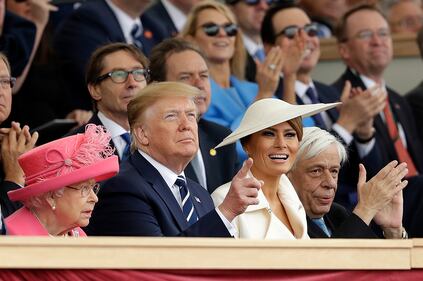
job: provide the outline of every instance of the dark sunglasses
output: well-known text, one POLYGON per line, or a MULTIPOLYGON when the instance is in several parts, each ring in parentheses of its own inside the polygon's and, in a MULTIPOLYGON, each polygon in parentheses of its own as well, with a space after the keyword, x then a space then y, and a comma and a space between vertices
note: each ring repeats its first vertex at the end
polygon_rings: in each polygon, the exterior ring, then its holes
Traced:
POLYGON ((223 28, 227 36, 231 37, 236 36, 236 35, 238 31, 238 27, 236 24, 232 23, 228 23, 221 25, 220 25, 213 23, 206 23, 201 26, 202 29, 207 36, 212 36, 210 37, 216 36, 219 32, 220 28, 223 28))
MULTIPOLYGON (((242 1, 246 4, 250 6, 254 6, 260 3, 262 1, 260 0, 231 0, 226 2, 231 5, 235 4, 240 1, 242 1)), ((276 0, 267 0, 265 1, 269 6, 276 2, 276 0)))
POLYGON ((285 28, 280 32, 276 34, 275 38, 279 36, 284 36, 290 39, 294 39, 295 35, 299 32, 300 29, 303 29, 306 34, 311 37, 313 37, 317 36, 318 32, 318 28, 316 24, 312 23, 311 24, 307 24, 302 28, 298 26, 294 25, 288 26, 285 28))
POLYGON ((147 69, 135 69, 130 71, 122 70, 115 70, 100 76, 95 79, 95 82, 98 83, 110 77, 112 81, 116 83, 125 83, 127 80, 130 73, 131 73, 135 81, 140 82, 147 80, 148 80, 149 76, 149 70, 147 69))

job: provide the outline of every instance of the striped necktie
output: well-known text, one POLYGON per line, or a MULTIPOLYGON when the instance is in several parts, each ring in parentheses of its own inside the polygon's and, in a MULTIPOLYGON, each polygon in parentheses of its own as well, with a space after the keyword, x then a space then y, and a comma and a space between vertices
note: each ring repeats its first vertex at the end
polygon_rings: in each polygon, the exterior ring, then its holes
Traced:
MULTIPOLYGON (((306 92, 307 97, 311 100, 312 104, 316 104, 321 102, 317 99, 317 95, 314 88, 313 87, 309 87, 306 92)), ((321 113, 318 113, 313 116, 312 117, 316 124, 316 126, 322 128, 322 129, 326 129, 326 126, 322 116, 321 113)))
POLYGON ((130 151, 131 137, 129 133, 125 133, 120 136, 124 139, 124 140, 126 143, 126 145, 123 151, 122 155, 121 160, 126 160, 130 155, 130 151))
POLYGON ((312 220, 325 234, 329 237, 331 237, 331 233, 329 229, 327 227, 323 218, 320 218, 316 219, 312 219, 312 220))
POLYGON ((179 187, 179 191, 181 196, 181 200, 182 200, 181 206, 183 213, 184 217, 189 225, 191 225, 197 221, 198 221, 198 216, 195 210, 189 190, 187 186, 185 178, 181 175, 179 175, 175 183, 175 185, 179 187))
POLYGON ((137 47, 142 51, 143 50, 142 39, 142 29, 140 25, 136 24, 135 24, 132 29, 130 34, 132 38, 133 42, 133 44, 137 47))

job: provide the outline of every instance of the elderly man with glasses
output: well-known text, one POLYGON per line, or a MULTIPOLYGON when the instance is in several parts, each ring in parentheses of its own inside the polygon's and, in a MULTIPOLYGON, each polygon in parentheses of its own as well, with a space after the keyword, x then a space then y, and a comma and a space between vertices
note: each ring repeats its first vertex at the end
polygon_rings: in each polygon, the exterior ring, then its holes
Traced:
MULTIPOLYGON (((148 59, 135 46, 124 43, 112 43, 99 48, 94 52, 88 64, 86 78, 89 92, 93 101, 95 113, 88 123, 92 123, 98 125, 102 125, 108 130, 111 135, 111 146, 116 148, 115 152, 119 157, 120 160, 125 160, 129 155, 130 142, 129 127, 127 112, 127 104, 134 98, 136 93, 147 85, 148 73, 148 59)), ((85 131, 85 125, 72 132, 75 133, 80 133, 85 131)))

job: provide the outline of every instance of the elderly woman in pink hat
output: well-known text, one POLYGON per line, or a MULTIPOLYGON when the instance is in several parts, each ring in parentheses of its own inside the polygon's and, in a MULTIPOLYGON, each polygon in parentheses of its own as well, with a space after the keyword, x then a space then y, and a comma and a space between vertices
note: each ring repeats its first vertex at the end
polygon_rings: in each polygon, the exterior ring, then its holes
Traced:
POLYGON ((12 201, 20 201, 25 205, 13 214, 5 219, 6 233, 10 235, 86 236, 81 227, 88 225, 94 206, 98 199, 96 195, 99 189, 97 182, 107 179, 115 175, 119 169, 118 158, 113 153, 113 149, 109 146, 110 136, 103 127, 89 124, 84 134, 79 134, 60 139, 35 148, 22 155, 18 160, 25 174, 25 187, 7 193, 12 201))

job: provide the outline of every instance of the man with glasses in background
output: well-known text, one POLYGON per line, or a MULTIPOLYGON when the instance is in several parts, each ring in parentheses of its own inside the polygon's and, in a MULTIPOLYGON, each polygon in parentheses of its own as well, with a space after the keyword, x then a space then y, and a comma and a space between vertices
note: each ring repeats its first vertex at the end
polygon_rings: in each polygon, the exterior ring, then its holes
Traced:
POLYGON ((265 54, 260 34, 261 25, 265 14, 272 3, 276 2, 276 0, 226 0, 226 3, 231 9, 237 18, 238 24, 242 31, 244 45, 247 51, 246 79, 255 83, 256 75, 256 67, 255 60, 263 61, 265 57, 265 54))
MULTIPOLYGON (((86 78, 87 86, 93 102, 95 114, 88 122, 98 125, 103 125, 111 135, 111 143, 112 147, 116 148, 115 152, 119 157, 120 160, 124 160, 129 156, 131 139, 129 133, 129 125, 127 113, 127 104, 134 98, 136 93, 146 86, 148 77, 148 59, 133 45, 122 43, 113 43, 98 48, 93 54, 88 64, 86 78)), ((72 133, 80 133, 85 131, 85 124, 72 133)))
MULTIPOLYGON (((372 6, 362 5, 347 12, 341 20, 337 34, 339 54, 348 68, 334 84, 337 89, 341 89, 345 81, 350 81, 353 87, 358 87, 362 89, 381 88, 378 95, 384 95, 384 106, 381 112, 374 119, 374 133, 368 140, 375 139, 375 145, 380 152, 378 158, 374 160, 373 172, 393 160, 407 163, 409 186, 404 192, 404 224, 412 237, 419 237, 423 235, 423 228, 420 217, 416 215, 423 206, 423 196, 421 192, 423 165, 423 150, 422 143, 417 132, 416 124, 410 107, 402 96, 387 86, 383 76, 385 71, 393 57, 393 49, 390 29, 387 21, 378 9, 372 6)), ((350 201, 342 202, 351 206, 356 203, 353 196, 349 196, 350 201)), ((356 193, 356 189, 348 190, 348 194, 356 193)), ((368 177, 375 175, 368 170, 368 177)))
MULTIPOLYGON (((306 47, 305 54, 296 74, 295 89, 296 97, 278 97, 295 101, 299 104, 328 103, 341 100, 343 104, 337 109, 332 109, 313 116, 314 125, 329 131, 340 139, 349 149, 350 159, 340 172, 340 185, 345 184, 352 185, 351 188, 355 188, 358 178, 358 166, 359 162, 372 163, 373 159, 377 159, 377 151, 372 140, 373 132, 372 120, 383 108, 384 96, 378 96, 367 93, 350 97, 350 89, 349 84, 345 85, 345 90, 343 82, 341 89, 337 90, 330 86, 312 80, 311 74, 318 62, 320 55, 320 43, 317 34, 317 28, 303 10, 291 3, 283 3, 269 9, 263 21, 261 35, 266 51, 276 45, 282 46, 282 39, 287 38, 294 42, 295 36, 303 36, 306 47)), ((346 187, 339 189, 337 196, 349 196, 341 191, 350 189, 346 187)), ((285 79, 281 79, 276 93, 280 93, 285 79)), ((357 89, 351 92, 356 93, 357 89)), ((356 192, 351 195, 356 196, 356 192)))

